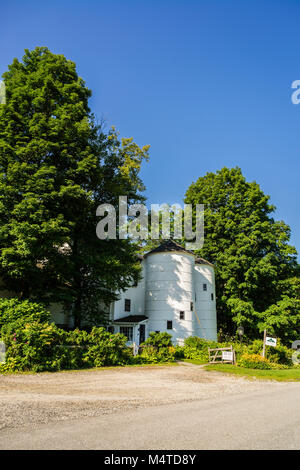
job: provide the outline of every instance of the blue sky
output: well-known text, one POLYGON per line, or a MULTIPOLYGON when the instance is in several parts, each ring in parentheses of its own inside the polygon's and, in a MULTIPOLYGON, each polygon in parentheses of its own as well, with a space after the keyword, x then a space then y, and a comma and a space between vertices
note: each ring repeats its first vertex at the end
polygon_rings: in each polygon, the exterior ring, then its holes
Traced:
POLYGON ((223 167, 240 166, 247 179, 258 182, 264 192, 271 195, 271 202, 277 206, 275 217, 289 224, 292 231, 292 242, 300 253, 299 182, 300 158, 300 106, 291 103, 292 82, 300 78, 300 1, 284 0, 118 0, 85 0, 20 1, 12 0, 1 5, 1 39, 0 75, 4 72, 15 57, 21 58, 26 47, 47 46, 53 53, 59 53, 76 62, 79 74, 93 91, 90 107, 99 119, 105 118, 108 127, 115 125, 122 136, 133 137, 139 145, 151 144, 150 161, 144 166, 142 174, 149 203, 181 203, 188 186, 200 176, 223 167))

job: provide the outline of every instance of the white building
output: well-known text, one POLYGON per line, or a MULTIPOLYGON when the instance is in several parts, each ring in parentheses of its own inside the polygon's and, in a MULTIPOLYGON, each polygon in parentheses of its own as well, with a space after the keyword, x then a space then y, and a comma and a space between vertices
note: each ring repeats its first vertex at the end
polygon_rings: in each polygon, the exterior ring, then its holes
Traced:
POLYGON ((110 321, 115 333, 119 332, 127 335, 129 343, 133 342, 139 344, 148 338, 150 332, 167 332, 172 335, 173 344, 182 344, 185 338, 192 336, 198 336, 206 339, 217 340, 216 304, 214 270, 213 265, 201 258, 197 258, 192 252, 186 250, 172 240, 168 240, 153 250, 144 255, 141 259, 142 267, 142 279, 137 286, 130 288, 126 291, 121 293, 118 301, 113 303, 110 314, 110 321))

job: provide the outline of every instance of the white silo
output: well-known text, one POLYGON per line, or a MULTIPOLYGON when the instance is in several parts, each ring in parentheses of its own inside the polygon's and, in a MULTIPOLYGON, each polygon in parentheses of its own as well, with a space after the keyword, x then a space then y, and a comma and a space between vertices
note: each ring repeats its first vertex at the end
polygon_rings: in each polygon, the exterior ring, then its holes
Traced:
POLYGON ((212 264, 201 258, 197 258, 195 261, 195 308, 194 327, 197 336, 210 340, 217 340, 216 300, 214 268, 212 264))
POLYGON ((145 306, 145 313, 149 320, 149 332, 154 331, 167 332, 172 335, 174 344, 179 344, 183 343, 184 338, 195 335, 194 311, 195 303, 194 281, 195 269, 195 258, 193 253, 189 252, 172 240, 168 240, 157 248, 145 255, 146 265, 145 275, 146 279, 145 306))

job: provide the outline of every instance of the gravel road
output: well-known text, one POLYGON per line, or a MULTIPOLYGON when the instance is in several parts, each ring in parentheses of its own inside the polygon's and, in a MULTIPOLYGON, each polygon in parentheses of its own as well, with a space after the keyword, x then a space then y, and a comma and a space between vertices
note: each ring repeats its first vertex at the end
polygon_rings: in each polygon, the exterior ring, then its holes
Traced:
POLYGON ((214 372, 205 371, 202 367, 190 364, 181 364, 172 366, 159 366, 103 369, 56 373, 24 374, 0 376, 0 448, 30 449, 41 448, 103 448, 107 449, 122 448, 142 449, 169 448, 172 435, 172 449, 215 448, 233 448, 232 445, 238 445, 234 430, 239 422, 237 411, 243 416, 249 407, 249 422, 253 424, 255 433, 255 421, 253 417, 254 410, 260 410, 262 418, 266 409, 275 417, 280 407, 284 410, 284 403, 294 408, 289 422, 299 420, 291 427, 293 434, 291 448, 300 448, 298 440, 300 415, 299 401, 300 383, 280 383, 269 381, 250 380, 214 372), (227 429, 228 438, 224 443, 207 440, 210 435, 209 429, 216 433, 216 423, 226 417, 232 417, 232 430, 227 429), (186 436, 186 427, 194 422, 195 430, 191 435, 186 436), (238 409, 244 400, 246 409, 238 409), (271 402, 275 409, 265 406, 271 402), (153 430, 156 426, 160 429, 153 434, 153 430), (173 433, 168 434, 167 430, 173 428, 173 433), (205 447, 200 447, 199 442, 205 443, 205 447), (204 440, 198 435, 201 430, 204 440), (135 432, 141 426, 142 431, 135 432))

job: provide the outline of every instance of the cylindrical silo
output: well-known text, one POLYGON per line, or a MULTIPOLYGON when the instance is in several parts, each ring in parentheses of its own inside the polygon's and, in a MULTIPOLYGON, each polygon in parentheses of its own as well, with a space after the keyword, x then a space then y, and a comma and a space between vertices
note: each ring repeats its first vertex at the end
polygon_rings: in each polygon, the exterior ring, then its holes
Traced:
POLYGON ((161 252, 155 250, 146 255, 146 284, 145 301, 146 315, 149 319, 149 332, 154 331, 167 332, 172 335, 174 344, 182 344, 184 339, 195 334, 194 327, 194 312, 193 314, 195 300, 194 285, 195 259, 193 254, 181 249, 176 250, 176 244, 173 243, 163 247, 161 252), (169 245, 171 247, 168 252, 169 245))
POLYGON ((217 340, 217 329, 216 306, 215 281, 214 270, 213 265, 201 258, 197 258, 195 262, 195 282, 194 286, 195 290, 195 308, 194 327, 197 336, 210 340, 217 340))

